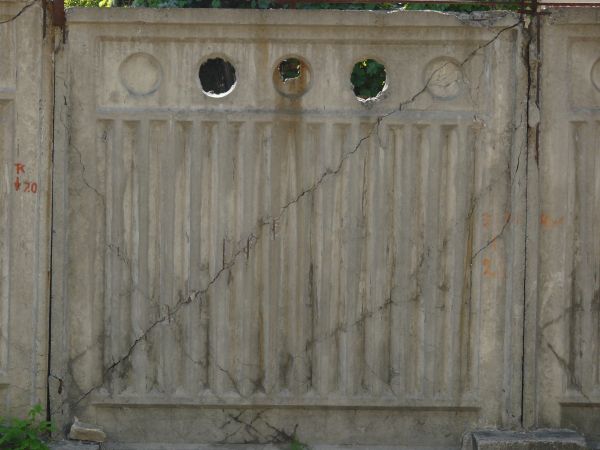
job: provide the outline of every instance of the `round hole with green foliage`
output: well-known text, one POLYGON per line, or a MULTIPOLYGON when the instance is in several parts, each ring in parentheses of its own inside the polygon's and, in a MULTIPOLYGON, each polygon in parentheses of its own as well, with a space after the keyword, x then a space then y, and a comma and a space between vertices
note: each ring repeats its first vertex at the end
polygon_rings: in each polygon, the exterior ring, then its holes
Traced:
POLYGON ((296 79, 300 77, 302 73, 302 64, 300 60, 296 58, 289 58, 280 62, 278 67, 280 76, 282 81, 285 82, 289 80, 296 79))
POLYGON ((309 89, 311 85, 311 70, 309 64, 300 57, 291 56, 279 61, 273 71, 273 80, 274 86, 278 93, 285 97, 292 99, 297 99, 306 93, 309 89))
POLYGON ((373 59, 365 59, 355 64, 351 74, 351 81, 355 95, 360 99, 367 100, 376 98, 384 89, 386 85, 386 73, 384 65, 373 59))

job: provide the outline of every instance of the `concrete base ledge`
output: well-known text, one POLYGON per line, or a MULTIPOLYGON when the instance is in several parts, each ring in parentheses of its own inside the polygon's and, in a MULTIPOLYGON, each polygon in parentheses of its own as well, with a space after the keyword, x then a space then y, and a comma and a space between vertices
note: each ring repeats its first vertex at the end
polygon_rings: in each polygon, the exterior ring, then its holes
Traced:
MULTIPOLYGON (((76 441, 62 441, 49 443, 50 450, 290 450, 290 443, 260 445, 252 444, 186 444, 156 443, 105 443, 99 444, 76 441)), ((436 447, 426 446, 422 447, 408 446, 399 446, 371 445, 367 446, 359 445, 311 445, 308 450, 460 450, 460 447, 436 447)))
MULTIPOLYGON (((203 445, 197 444, 193 445, 187 444, 134 444, 104 443, 101 450, 289 450, 291 447, 289 443, 284 443, 276 445, 234 444, 212 445, 203 445)), ((395 446, 386 446, 370 445, 366 446, 362 445, 311 445, 306 449, 313 450, 459 450, 459 448, 447 447, 435 447, 395 446)))
POLYGON ((53 442, 48 445, 51 450, 100 450, 100 445, 96 443, 87 443, 75 441, 61 441, 57 442, 53 442))
MULTIPOLYGON (((491 430, 472 432, 472 450, 563 450, 596 449, 600 448, 595 446, 589 446, 583 436, 573 430, 539 430, 528 432, 522 432, 491 430)), ((63 441, 50 444, 50 450, 286 450, 290 448, 289 444, 269 445, 239 444, 214 445, 200 444, 139 443, 105 443, 101 446, 97 444, 72 441, 63 441)), ((312 445, 309 450, 458 450, 458 448, 443 447, 387 446, 331 445, 312 445)))
POLYGON ((489 431, 480 431, 472 433, 473 441, 473 450, 566 450, 587 449, 585 438, 576 432, 571 430, 539 430, 527 432, 520 432, 491 430, 489 431))

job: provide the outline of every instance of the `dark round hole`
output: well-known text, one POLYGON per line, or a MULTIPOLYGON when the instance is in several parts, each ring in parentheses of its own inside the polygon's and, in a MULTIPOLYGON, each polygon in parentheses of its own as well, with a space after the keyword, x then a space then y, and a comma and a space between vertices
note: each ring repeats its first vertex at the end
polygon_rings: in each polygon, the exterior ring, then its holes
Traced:
POLYGON ((213 58, 205 61, 200 67, 199 72, 199 76, 202 88, 205 94, 215 97, 221 97, 229 93, 235 85, 236 79, 235 69, 231 63, 220 58, 213 58))
POLYGON ((302 64, 300 60, 296 58, 289 58, 282 61, 279 65, 279 73, 283 82, 290 80, 299 78, 302 73, 302 64))
POLYGON ((351 81, 355 95, 360 99, 367 100, 375 98, 383 91, 386 86, 386 73, 384 65, 373 59, 366 59, 356 63, 352 71, 351 77, 351 81))

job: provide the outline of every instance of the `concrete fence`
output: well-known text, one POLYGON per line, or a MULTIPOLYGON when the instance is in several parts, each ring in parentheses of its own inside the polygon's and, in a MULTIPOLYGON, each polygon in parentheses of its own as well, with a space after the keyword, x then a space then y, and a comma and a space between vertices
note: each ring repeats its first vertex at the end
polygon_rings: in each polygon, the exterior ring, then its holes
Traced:
POLYGON ((49 344, 50 252, 51 201, 52 109, 52 87, 53 83, 52 46, 43 22, 43 10, 36 4, 28 6, 23 2, 0 2, 0 152, 2 176, 0 202, 0 416, 10 413, 23 414, 32 403, 45 402, 49 344))
POLYGON ((20 16, 0 26, 0 136, 5 180, 2 192, 0 358, 2 413, 22 414, 32 402, 45 403, 60 432, 76 417, 102 426, 114 448, 186 448, 190 444, 286 444, 296 439, 309 444, 444 448, 470 447, 469 432, 479 429, 570 428, 600 441, 600 250, 597 166, 600 155, 600 15, 596 9, 554 11, 532 19, 502 12, 457 16, 426 12, 159 10, 70 10, 64 32, 45 25, 42 6, 0 2, 2 17, 20 16), (376 99, 358 100, 349 78, 355 63, 371 58, 385 65, 386 86, 376 99), (279 70, 281 61, 298 61, 299 77, 284 80, 279 70))

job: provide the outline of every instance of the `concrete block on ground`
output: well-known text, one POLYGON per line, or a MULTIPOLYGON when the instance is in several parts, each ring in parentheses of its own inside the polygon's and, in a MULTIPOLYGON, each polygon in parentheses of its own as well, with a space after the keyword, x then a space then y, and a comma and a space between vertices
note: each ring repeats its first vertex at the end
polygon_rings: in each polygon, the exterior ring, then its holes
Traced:
POLYGON ((95 442, 104 442, 106 438, 106 435, 103 430, 95 425, 81 422, 76 418, 72 426, 69 433, 69 439, 84 441, 95 442))

